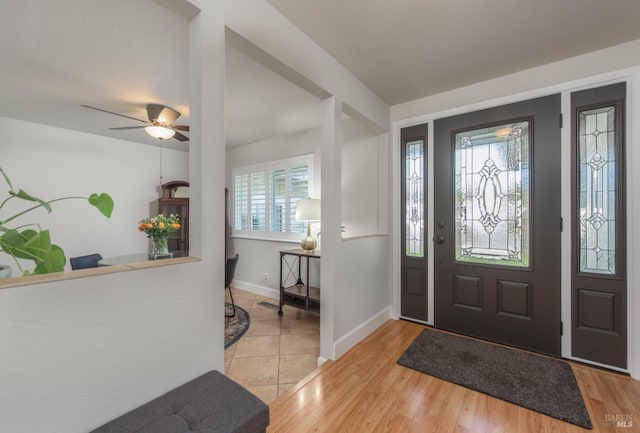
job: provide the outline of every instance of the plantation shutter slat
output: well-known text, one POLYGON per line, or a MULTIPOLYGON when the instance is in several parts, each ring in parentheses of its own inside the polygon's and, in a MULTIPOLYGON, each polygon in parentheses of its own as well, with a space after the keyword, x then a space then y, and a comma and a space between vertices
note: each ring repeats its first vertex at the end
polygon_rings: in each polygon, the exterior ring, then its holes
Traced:
POLYGON ((290 208, 289 212, 290 224, 289 232, 298 232, 303 233, 306 229, 306 222, 302 221, 296 221, 295 216, 296 202, 299 200, 308 198, 309 168, 307 164, 293 167, 290 171, 290 181, 289 204, 290 208))
POLYGON ((234 226, 235 230, 248 230, 248 226, 249 216, 248 212, 249 208, 249 177, 246 173, 242 175, 236 175, 234 179, 235 214, 234 221, 234 226))
POLYGON ((255 231, 266 231, 267 201, 267 176, 265 172, 251 173, 251 229, 255 231))
POLYGON ((270 230, 273 232, 284 232, 288 231, 287 222, 287 175, 286 170, 282 169, 271 171, 271 204, 270 215, 271 213, 270 230))

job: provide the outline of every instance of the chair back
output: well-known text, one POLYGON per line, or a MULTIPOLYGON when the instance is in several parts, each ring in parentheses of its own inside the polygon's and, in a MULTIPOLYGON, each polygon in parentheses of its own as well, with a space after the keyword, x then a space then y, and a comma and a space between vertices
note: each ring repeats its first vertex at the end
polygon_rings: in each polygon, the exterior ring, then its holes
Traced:
POLYGON ((90 268, 98 267, 98 262, 103 258, 100 254, 93 254, 87 255, 70 258, 70 262, 72 270, 90 268))
POLYGON ((234 257, 229 257, 226 259, 225 270, 225 288, 229 288, 233 279, 237 263, 239 259, 239 255, 237 252, 234 257))

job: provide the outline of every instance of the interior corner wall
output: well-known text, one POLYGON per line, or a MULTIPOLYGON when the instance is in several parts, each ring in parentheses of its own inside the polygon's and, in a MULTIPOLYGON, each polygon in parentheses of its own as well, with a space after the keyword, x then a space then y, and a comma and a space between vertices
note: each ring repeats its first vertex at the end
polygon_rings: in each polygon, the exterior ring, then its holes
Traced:
MULTIPOLYGON (((17 225, 38 222, 44 228, 51 230, 52 241, 62 247, 67 257, 97 253, 105 257, 148 251, 148 239, 137 231, 137 221, 157 211, 154 206, 161 193, 159 185, 161 148, 2 117, 0 117, 0 140, 3 144, 0 164, 16 189, 23 189, 34 196, 47 200, 68 196, 88 196, 92 193, 106 192, 112 196, 115 204, 112 217, 108 220, 84 200, 71 200, 54 203, 50 215, 43 209, 38 209, 15 220, 17 225)), ((164 180, 189 180, 188 153, 169 149, 162 149, 164 180)), ((3 208, 2 214, 6 216, 31 207, 27 202, 14 199, 3 208)), ((0 263, 13 265, 13 277, 21 275, 13 260, 4 253, 0 253, 0 263)), ((33 270, 33 262, 21 261, 26 270, 33 270)), ((0 184, 3 191, 7 191, 8 187, 2 178, 0 184)), ((71 270, 67 260, 66 270, 71 270)))
POLYGON ((386 235, 386 220, 388 213, 388 145, 387 134, 376 134, 355 118, 347 118, 342 120, 341 173, 341 200, 342 224, 346 229, 336 249, 337 255, 334 265, 336 291, 334 295, 334 333, 335 337, 334 356, 339 357, 390 318, 390 288, 389 239, 386 235))
MULTIPOLYGON (((342 157, 334 152, 341 153, 341 115, 343 106, 347 106, 379 129, 381 134, 389 130, 389 106, 379 97, 298 28, 281 14, 267 0, 224 0, 224 11, 227 27, 294 71, 301 77, 323 91, 323 116, 321 145, 322 151, 322 229, 321 290, 321 358, 332 358, 344 348, 349 347, 362 339, 381 315, 369 309, 360 311, 357 317, 366 321, 357 325, 346 317, 351 315, 350 308, 360 308, 341 299, 341 288, 338 284, 341 270, 334 264, 344 256, 345 262, 338 266, 348 267, 351 274, 356 275, 365 274, 370 268, 365 264, 342 253, 350 251, 340 239, 342 195, 341 191, 342 157), (337 335, 334 329, 337 323, 354 328, 337 335), (334 308, 338 303, 343 303, 340 310, 334 308)), ((384 292, 387 306, 390 300, 388 278, 382 278, 383 286, 375 286, 384 292)), ((379 271, 388 277, 388 263, 379 271)), ((380 257, 389 257, 383 248, 378 251, 380 257)), ((388 239, 379 240, 386 245, 388 251, 388 239)), ((357 297, 348 298, 349 302, 356 302, 357 297)), ((380 276, 379 272, 372 275, 380 276)))
POLYGON ((350 238, 378 234, 378 214, 379 196, 378 185, 380 173, 379 168, 378 136, 356 120, 352 118, 343 119, 342 163, 342 225, 346 228, 342 238, 350 238))
POLYGON ((389 243, 388 236, 368 236, 366 237, 342 240, 334 265, 335 269, 335 283, 336 289, 334 306, 335 316, 334 334, 336 338, 334 345, 334 355, 338 358, 391 317, 389 279, 389 243))

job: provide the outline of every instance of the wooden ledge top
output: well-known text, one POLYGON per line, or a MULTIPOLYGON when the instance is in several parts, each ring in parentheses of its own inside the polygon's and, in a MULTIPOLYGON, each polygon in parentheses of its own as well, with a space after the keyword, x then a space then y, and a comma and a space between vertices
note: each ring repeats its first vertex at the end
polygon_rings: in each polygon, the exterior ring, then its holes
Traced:
POLYGON ((0 289, 44 283, 96 276, 121 272, 167 266, 201 261, 201 258, 188 256, 186 257, 171 258, 158 260, 151 260, 111 266, 105 266, 61 272, 23 277, 18 277, 6 279, 0 279, 0 289))

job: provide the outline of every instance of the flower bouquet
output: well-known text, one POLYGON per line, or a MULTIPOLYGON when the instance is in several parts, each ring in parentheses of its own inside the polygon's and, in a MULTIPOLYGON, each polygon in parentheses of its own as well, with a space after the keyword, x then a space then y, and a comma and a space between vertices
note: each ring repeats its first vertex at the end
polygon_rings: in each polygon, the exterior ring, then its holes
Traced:
POLYGON ((170 253, 168 249, 168 239, 169 235, 180 228, 179 220, 179 216, 174 214, 167 216, 160 214, 156 216, 145 218, 138 222, 138 230, 145 233, 152 241, 152 250, 148 257, 152 260, 161 258, 172 257, 174 253, 170 253))

